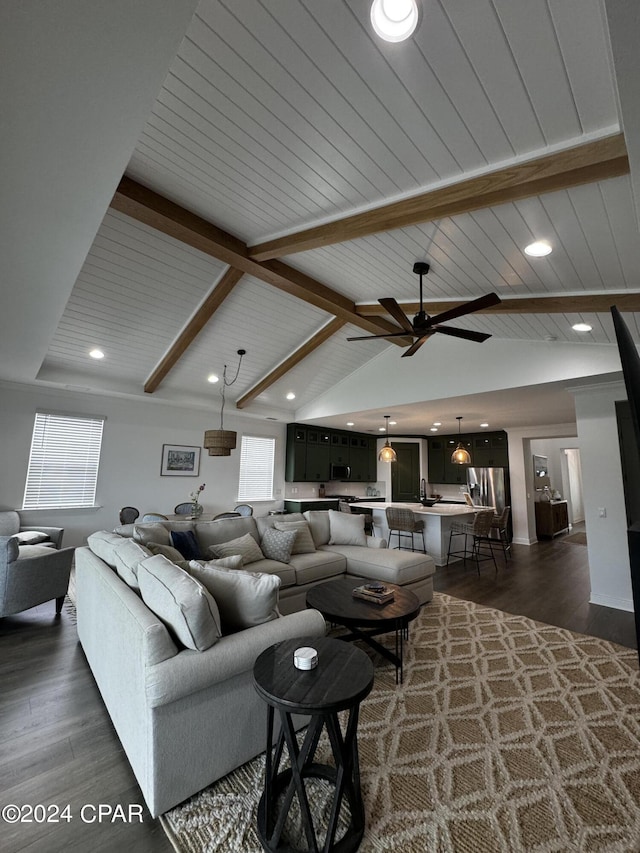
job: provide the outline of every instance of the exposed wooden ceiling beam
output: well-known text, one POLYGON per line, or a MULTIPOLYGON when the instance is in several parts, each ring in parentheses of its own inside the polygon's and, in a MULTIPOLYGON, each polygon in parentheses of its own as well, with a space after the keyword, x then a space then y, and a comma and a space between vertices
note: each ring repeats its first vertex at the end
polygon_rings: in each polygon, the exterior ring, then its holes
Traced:
MULTIPOLYGON (((616 305, 621 312, 640 312, 640 292, 632 293, 625 291, 602 294, 556 295, 528 297, 501 298, 501 303, 473 313, 477 314, 500 314, 609 313, 611 305, 616 305)), ((436 301, 427 300, 424 304, 425 311, 432 316, 470 300, 436 301)), ((374 304, 357 304, 356 309, 360 315, 370 317, 386 315, 386 311, 379 303, 374 304)), ((419 302, 400 302, 400 306, 407 315, 415 314, 419 309, 419 302)))
POLYGON ((151 373, 144 385, 144 392, 153 393, 184 353, 231 292, 244 273, 240 270, 229 267, 222 277, 193 316, 165 355, 151 373))
POLYGON ((467 179, 396 202, 391 203, 250 247, 248 255, 257 260, 264 261, 286 255, 359 238, 375 233, 409 226, 529 197, 618 176, 629 172, 629 163, 623 133, 586 143, 467 179))
POLYGON ((262 264, 249 257, 246 244, 216 226, 125 176, 121 181, 111 202, 111 207, 155 229, 222 261, 240 271, 251 275, 279 289, 373 334, 389 331, 397 332, 397 327, 383 318, 372 318, 362 317, 356 312, 354 302, 321 282, 279 261, 262 264))
POLYGON ((338 318, 334 318, 307 341, 245 394, 236 401, 236 408, 242 409, 272 385, 344 326, 345 322, 338 318))

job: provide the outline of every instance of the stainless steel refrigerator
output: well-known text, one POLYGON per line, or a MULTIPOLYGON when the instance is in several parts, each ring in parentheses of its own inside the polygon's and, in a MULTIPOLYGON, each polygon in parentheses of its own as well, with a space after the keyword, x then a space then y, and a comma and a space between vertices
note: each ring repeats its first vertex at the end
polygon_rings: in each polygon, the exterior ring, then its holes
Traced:
POLYGON ((490 468, 468 467, 467 472, 467 489, 475 505, 495 507, 496 514, 500 513, 509 502, 508 485, 504 468, 490 468))

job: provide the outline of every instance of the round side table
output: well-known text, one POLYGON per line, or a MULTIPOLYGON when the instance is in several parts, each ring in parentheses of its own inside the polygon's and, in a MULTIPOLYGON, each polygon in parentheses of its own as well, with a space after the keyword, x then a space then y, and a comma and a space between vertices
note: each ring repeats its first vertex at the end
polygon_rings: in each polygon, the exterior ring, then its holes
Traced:
POLYGON ((332 638, 304 637, 279 643, 265 650, 257 659, 254 666, 254 682, 257 691, 267 704, 267 730, 265 786, 258 808, 257 830, 263 849, 273 852, 293 849, 283 836, 286 819, 295 794, 299 802, 302 824, 309 850, 328 852, 337 849, 344 853, 357 850, 364 832, 365 818, 361 792, 357 740, 357 728, 360 703, 372 690, 374 674, 372 661, 361 649, 332 638), (304 781, 311 776, 333 782, 334 788, 329 820, 324 839, 320 839, 311 812, 304 781), (318 666, 311 670, 298 670, 293 663, 294 650, 309 645, 318 651, 318 666), (335 766, 316 763, 315 753, 323 728, 327 730, 335 766), (335 838, 342 801, 346 796, 351 820, 344 834, 336 843, 335 838), (303 742, 299 747, 292 715, 311 716, 303 742), (280 770, 285 743, 289 754, 290 768, 280 770), (348 711, 347 725, 343 734, 338 717, 340 711, 348 711), (275 722, 276 711, 280 722, 274 750, 275 722))

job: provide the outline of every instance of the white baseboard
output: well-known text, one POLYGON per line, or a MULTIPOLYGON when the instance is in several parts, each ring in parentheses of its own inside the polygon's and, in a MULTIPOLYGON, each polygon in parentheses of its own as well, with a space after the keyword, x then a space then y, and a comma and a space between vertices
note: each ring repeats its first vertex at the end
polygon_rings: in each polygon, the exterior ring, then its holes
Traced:
POLYGON ((600 594, 592 593, 590 597, 590 603, 630 612, 634 612, 633 602, 632 599, 618 597, 600 594))
POLYGON ((511 541, 515 544, 521 545, 525 545, 529 546, 537 543, 538 540, 535 538, 531 539, 523 537, 514 537, 511 541))

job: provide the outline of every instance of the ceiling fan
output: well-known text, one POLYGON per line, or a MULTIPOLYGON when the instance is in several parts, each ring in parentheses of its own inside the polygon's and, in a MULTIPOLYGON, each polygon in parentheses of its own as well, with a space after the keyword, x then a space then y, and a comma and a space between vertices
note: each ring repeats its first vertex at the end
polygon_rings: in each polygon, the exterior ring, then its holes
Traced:
POLYGON ((412 356, 428 339, 433 333, 440 333, 480 343, 492 336, 488 334, 441 325, 445 321, 451 320, 500 303, 502 299, 494 292, 461 305, 457 306, 431 317, 423 310, 423 276, 429 272, 429 264, 425 262, 415 262, 412 271, 420 276, 420 309, 411 322, 394 298, 385 298, 377 300, 382 306, 400 326, 404 330, 385 334, 346 338, 350 341, 411 336, 416 339, 405 351, 401 357, 412 356))

